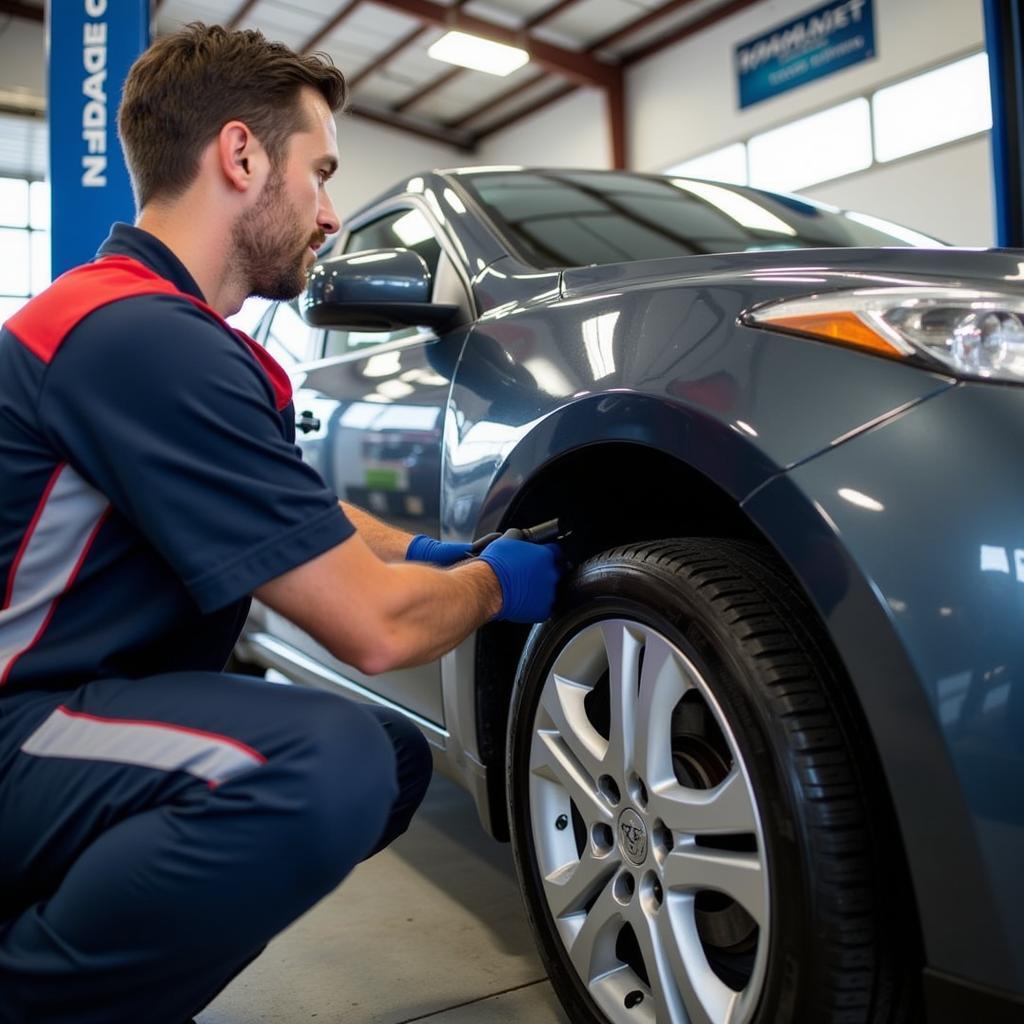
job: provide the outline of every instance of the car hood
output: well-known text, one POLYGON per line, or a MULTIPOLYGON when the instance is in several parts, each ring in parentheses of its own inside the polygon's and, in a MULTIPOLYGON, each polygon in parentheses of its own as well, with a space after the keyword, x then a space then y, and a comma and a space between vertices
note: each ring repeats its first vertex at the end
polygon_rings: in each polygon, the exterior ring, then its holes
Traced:
POLYGON ((570 268, 563 272, 561 287, 562 299, 603 291, 620 290, 677 280, 681 283, 696 283, 702 280, 735 277, 760 281, 838 287, 865 281, 874 286, 887 283, 911 286, 926 277, 931 284, 937 279, 949 283, 1024 293, 1024 249, 894 248, 839 248, 799 249, 677 257, 570 268))

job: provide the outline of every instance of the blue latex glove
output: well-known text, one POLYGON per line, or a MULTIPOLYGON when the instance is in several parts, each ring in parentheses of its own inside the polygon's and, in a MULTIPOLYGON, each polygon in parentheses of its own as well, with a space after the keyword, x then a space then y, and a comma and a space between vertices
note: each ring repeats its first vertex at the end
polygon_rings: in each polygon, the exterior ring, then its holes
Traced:
POLYGON ((410 543, 405 556, 406 560, 425 562, 440 566, 448 566, 463 560, 470 555, 471 543, 455 542, 443 542, 421 534, 414 537, 410 543))
POLYGON ((542 622, 550 616, 557 584, 563 572, 563 557, 559 544, 539 544, 503 537, 492 542, 478 557, 494 570, 502 589, 503 605, 495 619, 519 622, 542 622))

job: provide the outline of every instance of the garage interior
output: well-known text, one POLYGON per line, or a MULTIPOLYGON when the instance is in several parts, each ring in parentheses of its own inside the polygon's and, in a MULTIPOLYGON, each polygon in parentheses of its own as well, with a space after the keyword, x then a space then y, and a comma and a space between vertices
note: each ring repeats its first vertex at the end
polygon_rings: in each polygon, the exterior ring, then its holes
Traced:
MULTIPOLYGON (((347 111, 338 118, 339 169, 328 187, 341 216, 371 200, 384 186, 432 168, 487 167, 585 168, 689 176, 789 193, 865 215, 865 224, 904 227, 964 248, 1022 243, 999 219, 1013 199, 998 193, 993 155, 993 115, 983 0, 856 0, 873 5, 875 47, 871 57, 804 85, 741 107, 737 89, 736 48, 817 6, 807 0, 152 0, 152 39, 194 21, 258 30, 300 52, 325 52, 346 75, 352 93, 347 111), (451 29, 527 50, 529 61, 502 77, 440 61, 427 52, 451 29)), ((559 1004, 537 952, 517 883, 511 849, 485 835, 471 796, 438 774, 409 832, 383 853, 358 867, 341 887, 272 942, 268 950, 197 1017, 199 1024, 362 1022, 366 1024, 574 1024, 559 1004)), ((48 132, 47 11, 42 0, 0 0, 0 323, 51 283, 49 167, 71 143, 48 132)), ((249 330, 268 304, 253 299, 232 322, 249 330)), ((271 682, 291 681, 270 671, 271 682)))

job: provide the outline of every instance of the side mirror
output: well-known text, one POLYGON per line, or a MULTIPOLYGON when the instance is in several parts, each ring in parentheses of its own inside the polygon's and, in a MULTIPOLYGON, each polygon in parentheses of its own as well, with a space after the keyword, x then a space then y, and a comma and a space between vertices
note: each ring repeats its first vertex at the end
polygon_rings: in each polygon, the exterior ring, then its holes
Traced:
POLYGON ((317 263, 311 271, 302 304, 303 317, 314 326, 366 331, 390 331, 415 326, 444 327, 457 314, 458 306, 430 302, 431 275, 423 258, 409 249, 379 249, 334 256, 317 263))

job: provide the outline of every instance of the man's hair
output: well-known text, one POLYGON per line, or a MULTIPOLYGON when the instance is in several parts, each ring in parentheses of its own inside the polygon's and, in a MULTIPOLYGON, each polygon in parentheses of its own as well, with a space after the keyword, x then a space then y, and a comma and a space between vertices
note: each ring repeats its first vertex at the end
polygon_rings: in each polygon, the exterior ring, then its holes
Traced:
POLYGON ((184 193, 198 175, 200 155, 228 121, 243 121, 260 141, 275 168, 283 161, 288 139, 294 132, 307 129, 300 102, 300 91, 305 85, 319 92, 333 112, 342 109, 348 92, 343 74, 325 54, 298 55, 282 43, 271 42, 256 30, 233 31, 196 22, 158 40, 134 62, 126 79, 118 119, 118 128, 139 209, 154 199, 174 199, 184 193))

